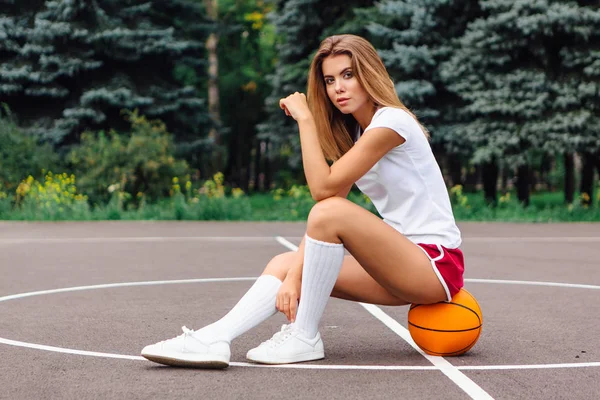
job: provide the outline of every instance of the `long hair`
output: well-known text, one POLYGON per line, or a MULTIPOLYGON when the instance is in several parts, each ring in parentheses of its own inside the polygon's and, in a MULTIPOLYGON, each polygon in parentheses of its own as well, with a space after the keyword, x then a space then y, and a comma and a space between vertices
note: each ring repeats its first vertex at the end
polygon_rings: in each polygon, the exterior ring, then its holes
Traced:
MULTIPOLYGON (((393 107, 403 109, 418 121, 414 114, 401 102, 397 94, 393 83, 382 61, 374 47, 364 38, 353 35, 334 35, 323 40, 312 61, 308 78, 307 97, 308 104, 315 120, 321 146, 326 158, 333 161, 337 160, 351 148, 354 143, 353 137, 357 127, 357 122, 351 114, 344 114, 336 108, 328 97, 322 70, 322 62, 326 57, 344 54, 350 56, 353 73, 360 85, 364 88, 375 107, 393 107)), ((419 123, 425 135, 429 136, 427 130, 419 123)))

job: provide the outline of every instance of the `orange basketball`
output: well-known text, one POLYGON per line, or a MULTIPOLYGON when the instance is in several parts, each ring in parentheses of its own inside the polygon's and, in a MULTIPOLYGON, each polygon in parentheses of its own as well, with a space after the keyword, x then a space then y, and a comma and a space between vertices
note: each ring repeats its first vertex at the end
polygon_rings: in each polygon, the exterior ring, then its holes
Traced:
POLYGON ((437 356, 457 356, 465 353, 474 346, 480 335, 482 327, 482 313, 476 300, 466 289, 461 289, 450 302, 446 301, 428 305, 412 304, 408 313, 408 329, 415 343, 427 354, 437 356))

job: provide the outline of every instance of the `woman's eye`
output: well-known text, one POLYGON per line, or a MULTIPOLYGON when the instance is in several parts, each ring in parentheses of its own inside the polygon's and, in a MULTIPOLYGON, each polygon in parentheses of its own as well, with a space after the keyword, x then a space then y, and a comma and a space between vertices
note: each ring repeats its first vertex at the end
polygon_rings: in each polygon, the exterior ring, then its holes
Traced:
POLYGON ((333 79, 329 78, 327 78, 326 80, 325 78, 325 82, 328 86, 329 85, 333 83, 333 79))
POLYGON ((344 77, 348 79, 351 78, 353 77, 351 76, 353 76, 351 72, 346 72, 344 75, 344 77))

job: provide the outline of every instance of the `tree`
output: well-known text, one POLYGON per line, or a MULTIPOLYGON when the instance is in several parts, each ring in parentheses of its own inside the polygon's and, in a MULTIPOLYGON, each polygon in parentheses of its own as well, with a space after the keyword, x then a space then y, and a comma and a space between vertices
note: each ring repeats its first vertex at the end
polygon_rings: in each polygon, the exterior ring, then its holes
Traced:
POLYGON ((600 34, 597 28, 600 21, 600 9, 588 1, 556 1, 496 0, 480 2, 485 16, 471 23, 460 42, 460 47, 442 69, 450 89, 469 104, 460 111, 469 121, 463 126, 464 138, 476 148, 473 158, 475 162, 483 162, 498 158, 507 166, 517 168, 519 201, 527 205, 529 201, 529 169, 532 155, 539 152, 554 155, 581 150, 596 152, 600 145, 600 107, 597 98, 600 58, 600 34))
MULTIPOLYGON (((448 166, 452 185, 463 184, 461 168, 467 163, 473 149, 463 141, 460 127, 461 117, 458 111, 463 105, 461 98, 447 89, 447 83, 441 75, 441 65, 451 57, 459 39, 463 34, 468 23, 482 15, 477 0, 426 0, 417 2, 405 0, 387 0, 379 3, 372 9, 358 10, 357 20, 372 20, 366 27, 384 62, 396 84, 396 90, 401 100, 412 110, 431 133, 432 143, 436 157, 448 166)), ((494 173, 493 165, 483 171, 494 173)))
POLYGON ((0 20, 0 98, 9 105, 23 127, 53 143, 66 144, 76 141, 81 131, 113 128, 126 130, 127 124, 121 114, 122 109, 139 109, 142 114, 165 121, 180 140, 190 142, 197 140, 206 132, 209 120, 203 100, 193 86, 204 68, 204 40, 210 27, 205 21, 202 7, 185 0, 160 1, 136 0, 67 0, 20 2, 0 0, 6 16, 0 20))
POLYGON ((257 132, 256 125, 265 118, 264 101, 269 91, 268 75, 273 72, 275 53, 274 45, 275 37, 273 25, 268 22, 267 16, 274 6, 271 2, 266 2, 259 0, 250 0, 241 2, 237 0, 221 0, 219 7, 222 30, 220 36, 219 59, 220 71, 219 90, 221 99, 222 133, 227 139, 227 165, 225 169, 225 176, 231 185, 241 187, 245 192, 249 190, 251 182, 256 179, 252 173, 257 170, 256 163, 257 159, 253 156, 257 132))
POLYGON ((349 0, 342 4, 335 2, 329 2, 314 0, 279 0, 277 11, 271 16, 280 39, 277 45, 278 58, 274 74, 269 77, 272 87, 272 91, 265 103, 269 115, 267 120, 258 126, 259 132, 259 138, 267 143, 272 147, 272 152, 267 156, 272 159, 275 153, 283 156, 294 173, 300 175, 301 159, 299 140, 296 125, 282 113, 278 106, 280 98, 284 97, 296 91, 306 92, 307 76, 312 56, 316 51, 321 41, 326 37, 333 34, 348 33, 340 30, 353 16, 352 10, 358 7, 367 7, 373 5, 374 0, 349 0))

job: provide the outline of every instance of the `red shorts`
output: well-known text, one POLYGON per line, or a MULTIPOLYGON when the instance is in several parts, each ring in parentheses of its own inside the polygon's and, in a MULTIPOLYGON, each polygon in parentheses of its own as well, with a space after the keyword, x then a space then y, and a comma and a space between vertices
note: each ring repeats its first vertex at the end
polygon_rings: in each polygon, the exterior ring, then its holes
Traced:
POLYGON ((464 285, 463 275, 464 273, 464 257, 462 252, 459 248, 453 249, 448 249, 441 245, 433 244, 426 244, 418 243, 417 245, 425 252, 430 259, 433 268, 440 281, 444 287, 449 302, 452 298, 464 285))

